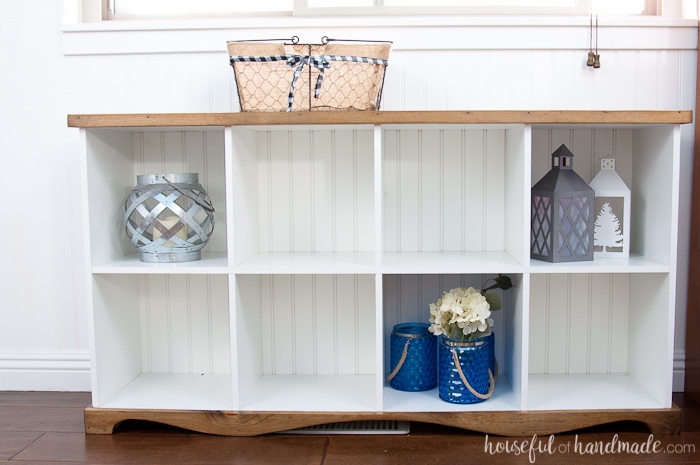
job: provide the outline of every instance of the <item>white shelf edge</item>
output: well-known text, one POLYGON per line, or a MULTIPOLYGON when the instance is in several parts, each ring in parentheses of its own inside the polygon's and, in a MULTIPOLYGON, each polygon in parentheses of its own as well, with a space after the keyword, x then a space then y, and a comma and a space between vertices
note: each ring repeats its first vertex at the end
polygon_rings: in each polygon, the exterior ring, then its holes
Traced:
POLYGON ((497 381, 493 396, 485 401, 472 404, 457 404, 444 401, 439 396, 437 387, 431 390, 414 392, 401 391, 394 389, 387 383, 384 387, 384 412, 443 412, 448 413, 486 411, 521 411, 521 408, 505 376, 501 375, 497 381))
POLYGON ((249 395, 241 404, 241 411, 270 411, 315 412, 327 411, 340 412, 373 412, 378 411, 375 394, 375 375, 269 375, 262 375, 249 395))
POLYGON ((281 252, 277 253, 260 253, 234 266, 233 274, 376 274, 378 270, 374 262, 374 252, 299 252, 295 253, 281 252))
POLYGON ((595 258, 591 261, 586 261, 563 263, 550 263, 532 259, 527 270, 529 273, 538 274, 593 273, 666 273, 670 272, 670 266, 657 261, 652 260, 636 255, 632 255, 628 258, 595 258))
POLYGON ((625 373, 605 373, 601 374, 529 374, 529 392, 528 411, 549 410, 592 410, 625 409, 659 409, 664 408, 663 404, 654 398, 633 378, 625 373))
POLYGON ((518 274, 523 273, 525 268, 506 252, 385 252, 382 256, 381 274, 466 274, 511 273, 518 274))
POLYGON ((388 252, 382 254, 382 264, 374 263, 374 252, 309 252, 293 253, 261 253, 231 268, 226 253, 202 253, 202 260, 180 263, 142 263, 136 253, 100 264, 92 266, 92 274, 388 274, 486 274, 491 273, 532 274, 601 273, 670 273, 669 265, 636 256, 627 259, 597 258, 592 261, 563 263, 551 263, 535 260, 524 266, 520 264, 506 252, 388 252))
POLYGON ((137 253, 97 265, 92 265, 92 273, 95 274, 228 274, 230 271, 228 265, 227 253, 203 253, 201 260, 179 263, 146 263, 140 261, 138 253, 137 253))
POLYGON ((113 408, 145 409, 152 410, 233 410, 232 379, 231 374, 185 374, 163 373, 142 373, 113 396, 100 405, 95 407, 108 409, 113 408))

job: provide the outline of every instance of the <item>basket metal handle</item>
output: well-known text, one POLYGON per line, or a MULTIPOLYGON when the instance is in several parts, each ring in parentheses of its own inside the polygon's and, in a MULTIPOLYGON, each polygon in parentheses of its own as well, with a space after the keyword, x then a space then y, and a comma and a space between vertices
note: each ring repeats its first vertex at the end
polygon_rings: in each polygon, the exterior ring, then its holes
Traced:
POLYGON ((375 40, 371 40, 349 39, 338 39, 330 38, 327 36, 323 36, 321 40, 322 45, 325 45, 329 42, 335 41, 350 42, 362 42, 383 43, 394 43, 391 41, 375 40))
POLYGON ((240 43, 247 42, 256 42, 277 41, 281 41, 285 42, 287 41, 293 45, 299 43, 299 39, 300 40, 298 36, 294 35, 290 39, 286 38, 278 39, 256 39, 238 40, 234 40, 226 42, 228 43, 232 43, 236 42, 240 43))

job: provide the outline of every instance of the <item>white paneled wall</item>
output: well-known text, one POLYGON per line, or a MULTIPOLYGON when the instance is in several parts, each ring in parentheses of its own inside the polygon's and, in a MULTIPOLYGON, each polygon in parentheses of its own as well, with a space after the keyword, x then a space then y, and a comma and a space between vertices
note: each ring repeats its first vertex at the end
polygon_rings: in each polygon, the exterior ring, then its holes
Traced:
POLYGON ((134 134, 134 150, 135 158, 133 179, 142 174, 161 173, 199 173, 199 183, 205 188, 215 208, 214 217, 216 235, 212 234, 210 240, 203 250, 207 252, 226 252, 226 220, 225 215, 226 207, 224 186, 225 174, 220 168, 224 163, 224 140, 220 131, 212 132, 144 132, 134 134))
POLYGON ((456 130, 388 131, 385 135, 384 176, 384 219, 384 250, 388 252, 405 251, 481 251, 504 250, 505 218, 488 214, 489 211, 504 212, 505 130, 456 130), (472 223, 469 218, 480 219, 472 223))
POLYGON ((263 374, 327 375, 358 374, 375 374, 375 348, 374 275, 275 275, 261 277, 261 289, 263 374))
POLYGON ((540 179, 551 169, 552 165, 551 153, 555 151, 561 144, 565 144, 573 153, 573 170, 585 181, 589 183, 600 169, 600 158, 616 158, 616 164, 615 169, 631 190, 634 182, 632 174, 633 156, 634 158, 633 134, 631 129, 608 129, 588 130, 584 129, 570 130, 559 130, 555 128, 550 130, 534 130, 532 138, 533 143, 532 156, 532 185, 540 179))
MULTIPOLYGON (((225 39, 289 36, 299 30, 315 40, 330 31, 320 22, 291 19, 262 26, 233 24, 226 27, 150 30, 134 27, 108 33, 94 25, 61 29, 59 2, 41 0, 37 2, 0 2, 0 151, 6 175, 4 216, 11 226, 1 228, 0 239, 7 247, 0 269, 3 304, 0 313, 0 389, 89 389, 88 334, 84 297, 86 277, 82 247, 77 130, 66 128, 66 113, 225 112, 237 110, 237 94, 225 50, 225 39)), ((490 19, 482 27, 474 27, 475 18, 451 18, 449 28, 425 27, 414 22, 386 27, 379 21, 350 21, 336 32, 348 38, 387 38, 395 41, 384 89, 383 110, 494 109, 694 109, 697 32, 695 26, 669 24, 658 27, 603 26, 600 70, 585 67, 588 29, 574 20, 540 30, 532 20, 521 27, 500 27, 490 19)), ((268 250, 306 250, 371 251, 375 246, 373 200, 369 195, 373 181, 371 131, 329 131, 290 136, 284 131, 268 133, 259 145, 276 146, 260 166, 261 220, 274 225, 258 229, 274 233, 258 239, 268 250), (324 231, 307 230, 312 222, 324 231)), ((476 208, 481 216, 504 190, 488 181, 491 170, 503 169, 503 136, 496 131, 455 131, 386 134, 384 240, 386 250, 485 250, 503 248, 499 217, 477 232, 462 224, 458 233, 432 226, 455 208, 476 208), (441 195, 441 211, 421 210, 421 201, 441 195), (460 153, 467 162, 454 171, 444 153, 460 153), (470 178, 469 193, 448 180, 460 175, 470 178), (470 150, 486 143, 489 157, 470 157, 470 150)), ((375 283, 365 276, 313 276, 308 284, 318 290, 332 287, 333 279, 354 279, 361 299, 326 312, 311 313, 302 303, 291 308, 276 305, 263 318, 309 328, 318 337, 314 353, 294 353, 295 342, 284 338, 283 326, 274 326, 275 349, 260 354, 269 372, 372 372, 375 368, 364 349, 367 336, 352 330, 365 327, 362 299, 374 301, 375 283), (333 318, 334 328, 349 328, 348 337, 356 347, 352 360, 326 360, 321 318, 333 318)), ((183 290, 178 302, 144 303, 140 312, 145 331, 168 331, 169 348, 152 347, 143 363, 151 371, 225 373, 229 358, 220 354, 232 345, 215 334, 228 325, 221 302, 194 305, 199 286, 225 286, 220 277, 148 277, 138 284, 146 288, 164 286, 183 290)), ((623 280, 625 276, 555 277, 566 281, 569 301, 581 293, 589 302, 544 311, 532 316, 545 320, 550 331, 530 338, 551 345, 589 344, 586 358, 537 359, 538 370, 615 371, 625 355, 600 359, 595 346, 617 344, 624 333, 613 324, 624 315, 610 315, 592 302, 608 298, 603 293, 585 291, 623 280), (592 324, 604 319, 607 331, 586 341, 566 339, 570 325, 592 324)), ((134 140, 143 171, 197 171, 221 215, 226 211, 222 171, 204 164, 204 160, 224 156, 221 135, 143 133, 134 140), (182 153, 203 163, 183 166, 182 153)), ((626 131, 553 131, 543 138, 533 133, 533 158, 538 170, 547 171, 547 160, 534 159, 538 150, 548 154, 564 141, 575 152, 575 168, 587 181, 594 175, 601 149, 622 160, 631 155, 626 131)), ((683 357, 690 186, 694 129, 683 127, 676 351, 683 357)), ((410 278, 384 280, 385 327, 389 328, 399 301, 406 305, 410 278)), ((225 252, 225 222, 220 216, 209 250, 225 252)), ((275 292, 286 292, 289 277, 263 278, 260 287, 274 286, 275 292)), ((433 300, 434 286, 425 283, 421 302, 433 300)), ((314 308, 320 309, 323 299, 345 299, 345 295, 320 294, 314 308)), ((617 164, 624 178, 634 185, 624 162, 617 164)), ((558 300, 557 293, 533 298, 558 300)))
POLYGON ((545 289, 540 293, 531 293, 529 365, 531 373, 627 373, 629 275, 595 274, 591 275, 532 275, 532 289, 545 289))
POLYGON ((392 54, 384 93, 385 109, 419 110, 504 109, 664 109, 693 108, 694 76, 688 74, 696 60, 695 50, 614 50, 601 52, 602 67, 596 71, 585 66, 586 52, 581 50, 452 50, 439 52, 429 51, 409 51, 392 54))
POLYGON ((140 294, 143 371, 155 373, 185 373, 189 374, 212 373, 230 373, 230 352, 228 304, 228 285, 226 276, 189 275, 185 276, 159 275, 140 276, 139 284, 142 289, 140 294))
MULTIPOLYGON (((490 50, 452 50, 439 52, 394 49, 391 56, 383 93, 382 110, 542 109, 692 109, 694 104, 694 73, 689 75, 696 62, 696 50, 623 50, 602 52, 603 67, 595 71, 585 66, 586 50, 490 50)), ((95 103, 109 108, 102 111, 125 113, 152 111, 231 111, 237 108, 237 95, 226 53, 222 51, 192 54, 80 56, 69 60, 80 61, 81 67, 67 70, 81 86, 81 92, 71 89, 77 96, 70 106, 74 112, 94 111, 95 103)))
POLYGON ((261 223, 260 252, 371 252, 374 248, 373 163, 373 138, 371 131, 323 130, 305 132, 269 131, 258 136, 259 212, 261 223))
MULTIPOLYGON (((157 373, 230 373, 230 353, 227 276, 189 276, 146 275, 139 278, 142 337, 143 371, 157 373)), ((133 141, 135 158, 133 179, 139 174, 194 172, 199 174, 200 183, 205 186, 215 208, 215 233, 205 248, 204 252, 226 252, 226 229, 224 179, 225 174, 221 170, 224 153, 222 132, 151 132, 135 133, 133 141)))

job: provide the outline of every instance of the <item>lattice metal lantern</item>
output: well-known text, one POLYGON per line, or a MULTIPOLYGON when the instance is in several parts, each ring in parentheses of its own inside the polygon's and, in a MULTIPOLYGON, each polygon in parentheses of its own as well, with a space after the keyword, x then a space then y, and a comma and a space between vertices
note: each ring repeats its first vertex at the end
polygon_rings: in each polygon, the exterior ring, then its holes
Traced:
POLYGON ((601 163, 601 169, 589 185, 595 190, 594 215, 594 257, 612 257, 629 258, 630 233, 631 191, 615 169, 615 158, 602 158, 601 163))
POLYGON ((551 262, 568 262, 593 260, 593 217, 594 191, 573 169, 573 154, 563 143, 552 155, 552 169, 531 188, 531 258, 551 262))
POLYGON ((124 218, 127 235, 140 254, 141 261, 155 263, 168 263, 193 261, 201 259, 201 250, 207 243, 214 228, 214 208, 207 193, 198 181, 198 173, 182 173, 180 174, 150 174, 137 176, 137 183, 125 202, 125 213, 124 218))

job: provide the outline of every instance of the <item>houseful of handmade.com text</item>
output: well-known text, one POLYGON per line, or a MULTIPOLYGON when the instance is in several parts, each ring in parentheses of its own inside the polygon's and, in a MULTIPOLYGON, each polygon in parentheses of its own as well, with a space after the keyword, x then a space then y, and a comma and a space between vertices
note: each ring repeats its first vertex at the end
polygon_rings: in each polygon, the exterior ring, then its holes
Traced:
POLYGON ((535 463, 539 455, 569 454, 580 455, 613 455, 618 454, 645 455, 671 453, 695 453, 695 444, 668 444, 664 446, 660 440, 654 438, 653 434, 649 435, 645 441, 633 441, 621 440, 616 433, 609 441, 590 441, 586 442, 580 441, 578 435, 574 436, 573 440, 557 441, 555 435, 542 438, 535 435, 530 439, 508 440, 500 438, 495 439, 485 436, 484 452, 489 455, 502 454, 508 454, 516 456, 527 456, 530 463, 535 463))

